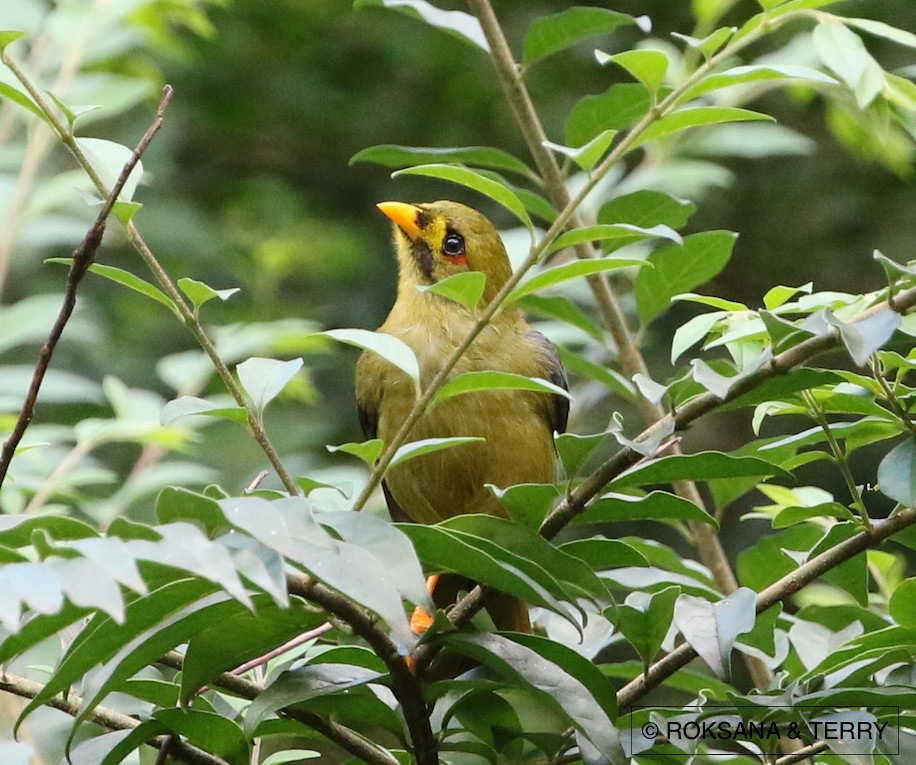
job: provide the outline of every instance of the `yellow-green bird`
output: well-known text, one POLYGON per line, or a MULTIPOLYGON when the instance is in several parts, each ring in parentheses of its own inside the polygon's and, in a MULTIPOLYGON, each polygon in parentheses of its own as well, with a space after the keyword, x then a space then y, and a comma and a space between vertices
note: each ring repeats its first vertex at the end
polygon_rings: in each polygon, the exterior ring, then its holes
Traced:
MULTIPOLYGON (((569 400, 559 395, 519 390, 492 390, 459 395, 440 403, 418 421, 407 440, 464 436, 482 437, 484 441, 461 445, 415 458, 391 469, 382 486, 393 518, 431 524, 463 513, 505 514, 485 483, 503 487, 523 483, 544 483, 556 480, 556 456, 552 433, 566 430, 569 400)), ((494 225, 480 212, 451 200, 419 204, 384 202, 377 207, 393 221, 399 276, 396 302, 379 331, 401 339, 412 349, 420 365, 421 383, 424 387, 468 334, 476 319, 473 311, 447 297, 419 289, 461 272, 478 271, 487 277, 482 303, 488 304, 511 276, 510 261, 494 225)), ((469 371, 501 371, 545 379, 567 389, 566 377, 554 345, 527 323, 518 307, 510 306, 497 313, 456 365, 453 376, 469 371)), ((415 384, 400 370, 375 353, 364 352, 357 365, 356 390, 359 419, 366 437, 390 442, 415 402, 415 384)), ((514 602, 490 611, 499 628, 528 629, 527 611, 514 602)))

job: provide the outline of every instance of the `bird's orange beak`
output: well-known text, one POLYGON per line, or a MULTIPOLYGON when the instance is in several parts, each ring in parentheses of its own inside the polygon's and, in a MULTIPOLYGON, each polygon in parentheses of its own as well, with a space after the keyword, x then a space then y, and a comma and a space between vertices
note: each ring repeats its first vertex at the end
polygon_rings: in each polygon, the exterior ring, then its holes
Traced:
POLYGON ((396 224, 412 241, 416 241, 421 235, 421 229, 418 223, 420 214, 423 212, 419 207, 411 204, 393 201, 378 203, 377 208, 396 224))

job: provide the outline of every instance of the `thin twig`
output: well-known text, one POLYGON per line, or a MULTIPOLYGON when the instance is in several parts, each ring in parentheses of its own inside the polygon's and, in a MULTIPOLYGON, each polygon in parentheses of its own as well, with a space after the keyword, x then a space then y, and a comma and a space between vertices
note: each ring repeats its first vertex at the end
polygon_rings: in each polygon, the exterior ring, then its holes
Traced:
MULTIPOLYGON (((756 600, 756 612, 760 614, 776 604, 781 602, 830 570, 908 527, 916 524, 916 508, 906 508, 884 520, 875 521, 871 528, 863 528, 861 533, 842 542, 807 562, 758 593, 756 600)), ((684 643, 653 665, 645 672, 623 687, 617 694, 618 708, 623 709, 628 707, 692 660, 698 655, 688 644, 684 643)))
MULTIPOLYGON (((301 495, 301 489, 284 467, 264 428, 260 417, 225 363, 218 354, 214 344, 183 295, 141 235, 134 222, 130 221, 126 226, 127 238, 158 281, 160 286, 173 303, 182 322, 186 325, 210 360, 223 383, 237 404, 246 411, 248 427, 256 441, 261 447, 274 470, 288 492, 292 495, 301 495)), ((60 121, 42 91, 34 85, 22 69, 9 55, 6 47, 0 54, 0 59, 21 83, 41 110, 61 141, 67 148, 101 195, 108 196, 108 189, 74 138, 60 121)))
POLYGON ((107 220, 129 177, 152 140, 162 125, 164 114, 172 95, 172 87, 166 86, 154 120, 123 167, 94 223, 74 253, 69 272, 65 296, 57 317, 47 339, 41 348, 24 404, 11 434, 4 443, 0 455, 0 487, 4 481, 14 454, 34 415, 34 408, 46 373, 55 349, 75 307, 78 286, 93 262, 102 240, 107 220))
MULTIPOLYGON (((132 730, 140 724, 139 720, 107 707, 97 706, 86 717, 86 719, 108 730, 132 730)), ((177 739, 171 745, 171 755, 189 765, 227 765, 226 761, 192 745, 177 739)), ((44 690, 44 686, 40 683, 9 673, 2 673, 0 677, 0 690, 24 698, 32 699, 44 690)), ((82 698, 69 692, 66 696, 56 695, 46 702, 47 706, 57 709, 73 717, 81 715, 82 698)), ((171 737, 164 735, 150 739, 147 743, 161 749, 171 737)))

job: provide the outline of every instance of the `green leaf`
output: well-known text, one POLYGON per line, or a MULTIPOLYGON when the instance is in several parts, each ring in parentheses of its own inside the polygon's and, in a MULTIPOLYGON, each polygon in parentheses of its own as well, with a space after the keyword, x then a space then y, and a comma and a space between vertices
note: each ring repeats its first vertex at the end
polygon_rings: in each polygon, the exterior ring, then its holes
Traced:
POLYGON ((237 365, 236 370, 241 384, 245 391, 251 399, 253 404, 258 411, 263 411, 267 404, 274 400, 303 366, 303 360, 299 358, 285 361, 275 359, 252 357, 237 365))
POLYGON ((476 309, 484 292, 486 284, 486 275, 478 270, 454 274, 431 285, 418 285, 417 289, 422 292, 429 292, 446 297, 472 310, 476 309))
POLYGON ((287 749, 287 750, 276 752, 264 759, 262 765, 286 765, 292 762, 297 762, 301 760, 316 759, 322 756, 321 752, 313 750, 295 749, 287 749))
POLYGON ((427 571, 454 572, 517 597, 532 605, 541 606, 577 624, 572 612, 573 606, 567 606, 570 595, 553 575, 535 561, 531 561, 482 537, 438 525, 432 526, 408 523, 397 525, 411 540, 427 571))
MULTIPOLYGON (((178 315, 177 309, 173 301, 157 288, 134 274, 119 268, 95 263, 89 267, 89 271, 129 288, 152 299, 169 308, 174 313, 178 315)), ((60 263, 71 266, 73 258, 49 258, 45 262, 60 263)))
POLYGON ((573 261, 542 271, 519 284, 507 297, 505 304, 509 304, 524 296, 545 288, 579 277, 592 275, 608 271, 631 267, 640 268, 646 265, 645 261, 633 259, 609 258, 597 258, 595 259, 585 259, 573 261))
POLYGON ((463 373, 453 378, 442 387, 434 399, 438 403, 458 395, 495 390, 523 390, 561 396, 568 399, 571 397, 568 391, 553 383, 543 379, 505 372, 495 371, 474 371, 463 373))
POLYGON ((555 711, 571 722, 606 757, 616 762, 625 760, 617 732, 612 722, 616 715, 616 699, 611 685, 590 661, 567 647, 539 636, 514 634, 510 637, 493 634, 458 634, 446 637, 446 644, 456 651, 469 655, 510 680, 515 685, 521 683, 543 698, 551 701, 555 711))
POLYGON ((744 586, 714 604, 705 599, 683 594, 679 596, 674 608, 674 622, 686 641, 719 677, 726 679, 730 676, 730 653, 737 637, 753 628, 756 616, 755 610, 756 592, 744 586))
POLYGON ((466 444, 485 441, 480 437, 449 437, 447 438, 429 438, 407 443, 398 448, 388 466, 389 471, 398 465, 411 459, 443 450, 466 444))
POLYGON ((815 50, 825 65, 839 77, 852 91, 860 108, 864 109, 870 105, 886 86, 886 76, 882 68, 869 53, 859 37, 853 33, 836 17, 828 16, 815 27, 812 37, 815 50))
POLYGON ((240 611, 192 636, 186 651, 181 676, 181 703, 186 703, 204 686, 216 677, 268 652, 301 634, 320 625, 326 617, 320 612, 295 602, 288 608, 281 608, 268 602, 259 601, 256 613, 240 611))
POLYGON ((671 113, 648 126, 631 144, 631 150, 648 142, 660 139, 691 128, 716 124, 746 121, 775 121, 771 116, 758 112, 741 108, 730 107, 698 106, 679 109, 671 113))
POLYGON ((520 484, 504 488, 498 487, 487 483, 487 488, 495 495, 511 519, 529 528, 538 529, 560 495, 560 491, 555 484, 520 484))
POLYGON ((595 449, 606 440, 609 434, 605 432, 595 434, 581 435, 570 433, 558 434, 555 438, 556 447, 567 478, 573 478, 578 475, 584 463, 595 449))
POLYGON ((579 597, 583 596, 591 599, 606 598, 606 589, 594 572, 578 558, 560 550, 533 530, 516 522, 490 515, 476 514, 461 514, 443 522, 441 527, 483 538, 520 556, 539 563, 561 582, 572 586, 579 597))
POLYGON ((623 604, 607 609, 604 614, 617 628, 638 653, 643 662, 644 668, 648 666, 659 651, 672 623, 675 603, 680 593, 680 587, 672 586, 651 594, 639 592, 631 593, 623 604))
POLYGON ((162 410, 161 423, 167 425, 183 417, 198 415, 205 415, 211 417, 226 419, 241 423, 246 423, 248 414, 246 409, 236 406, 226 406, 192 396, 182 396, 165 404, 162 410))
POLYGON ((636 279, 636 295, 639 314, 643 323, 647 324, 669 307, 672 297, 688 292, 713 278, 723 269, 730 259, 736 238, 734 233, 726 231, 709 231, 685 237, 683 245, 665 245, 650 255, 649 262, 654 268, 641 270, 636 279))
POLYGON ((393 173, 391 177, 398 177, 404 175, 416 175, 446 180, 472 189, 491 199, 504 207, 512 213, 531 231, 534 227, 525 206, 517 194, 504 184, 469 168, 458 165, 436 164, 428 164, 403 169, 393 173))
POLYGON ((584 561, 595 571, 603 571, 615 568, 632 566, 641 567, 649 567, 649 562, 644 555, 627 542, 599 537, 571 541, 560 546, 563 551, 584 561))
POLYGON ((598 224, 626 223, 647 229, 664 224, 674 229, 684 227, 696 209, 696 205, 687 200, 679 199, 665 192, 647 189, 612 198, 601 207, 598 213, 598 224))
POLYGON ((603 65, 611 61, 620 66, 641 83, 652 93, 656 93, 661 86, 668 69, 669 59, 661 50, 645 49, 633 49, 614 55, 609 55, 599 51, 595 52, 598 62, 603 65))
POLYGON ((570 112, 566 124, 566 145, 575 147, 582 146, 597 138, 605 130, 625 130, 631 127, 647 113, 651 105, 650 95, 642 85, 635 83, 625 83, 611 86, 605 93, 599 95, 585 96, 577 102, 570 112))
POLYGON ((4 98, 24 108, 44 121, 48 121, 47 115, 37 106, 28 93, 9 83, 0 82, 0 98, 4 98))
POLYGON ((636 23, 636 19, 627 14, 601 8, 584 6, 576 6, 552 15, 536 17, 527 30, 523 45, 523 65, 529 67, 536 61, 568 48, 580 41, 589 37, 601 34, 609 34, 622 25, 636 23))
POLYGON ((317 334, 376 353, 402 371, 419 387, 420 377, 419 365, 412 349, 400 339, 388 334, 359 329, 339 329, 325 331, 317 334))
POLYGON ((916 579, 908 578, 901 582, 895 589, 889 601, 889 608, 891 615, 898 624, 903 627, 916 630, 916 579))
POLYGON ((237 723, 220 714, 208 711, 183 708, 157 709, 153 714, 154 718, 162 723, 173 733, 186 739, 192 744, 211 754, 221 758, 233 765, 246 765, 249 761, 249 745, 244 733, 237 723))
POLYGON ((584 170, 589 171, 600 161, 618 133, 616 130, 605 130, 586 144, 578 148, 573 148, 547 141, 542 142, 544 146, 558 153, 571 159, 584 170))
POLYGON ((700 96, 713 91, 738 85, 743 85, 759 81, 780 80, 811 82, 823 85, 836 85, 836 79, 814 68, 792 64, 754 64, 739 66, 708 75, 686 90, 678 99, 678 103, 686 103, 700 96))
POLYGON ((10 44, 26 36, 25 32, 17 30, 2 30, 0 33, 0 51, 4 50, 10 44))
POLYGON ((337 446, 327 445, 328 452, 341 452, 353 455, 364 461, 369 467, 373 466, 378 459, 382 452, 384 445, 381 439, 372 439, 361 443, 351 442, 337 446))
POLYGON ((913 507, 916 502, 916 438, 910 437, 885 455, 878 466, 877 475, 878 487, 882 493, 905 507, 913 507))
MULTIPOLYGON (((115 185, 124 167, 133 155, 133 150, 125 146, 108 140, 85 137, 75 137, 75 142, 101 180, 106 190, 110 191, 115 185)), ((123 187, 118 199, 122 201, 131 201, 135 190, 143 174, 142 162, 138 161, 123 187)))
POLYGON ((705 37, 700 39, 675 32, 671 35, 685 42, 688 46, 700 51, 706 60, 716 53, 734 34, 738 29, 735 27, 722 27, 714 31, 705 37))
POLYGON ((857 28, 872 34, 911 48, 916 48, 916 34, 901 28, 895 27, 880 21, 870 19, 860 18, 838 17, 843 24, 857 28))
POLYGON ((604 336, 603 330, 580 308, 571 300, 564 296, 547 296, 529 295, 519 300, 520 306, 527 314, 545 318, 557 319, 579 329, 596 340, 602 340, 604 336))
POLYGON ((490 147, 414 147, 386 144, 363 149, 350 159, 350 165, 360 162, 370 162, 393 168, 399 168, 427 164, 431 161, 446 163, 457 163, 512 172, 530 179, 537 178, 536 174, 523 162, 505 151, 490 147))
POLYGON ((813 287, 813 283, 809 282, 798 287, 778 286, 772 287, 764 296, 763 301, 766 308, 770 311, 780 307, 793 297, 799 293, 807 294, 811 294, 813 287))
POLYGON ((422 21, 431 26, 442 30, 489 53, 489 46, 479 22, 475 17, 462 11, 442 10, 423 0, 354 0, 353 8, 381 7, 390 8, 422 21))
POLYGON ((589 379, 595 380, 624 399, 631 401, 635 400, 636 391, 631 382, 606 364, 596 363, 577 354, 570 352, 560 345, 558 349, 562 362, 568 371, 589 379))
POLYGON ((693 454, 670 455, 656 459, 632 468, 608 484, 615 489, 626 487, 670 483, 681 480, 703 481, 721 478, 733 478, 745 476, 773 476, 790 479, 792 475, 777 465, 756 457, 737 456, 715 451, 706 451, 693 454))
POLYGON ((240 292, 240 288, 233 288, 217 290, 202 282, 189 278, 182 278, 178 280, 177 285, 191 301, 193 305, 197 308, 212 299, 218 298, 222 301, 226 301, 234 295, 240 292))
POLYGON ((678 233, 666 225, 657 225, 650 228, 644 228, 630 224, 619 223, 590 226, 586 226, 565 232, 555 239, 549 248, 549 252, 554 252, 584 242, 603 241, 619 239, 623 240, 619 245, 654 238, 664 238, 681 245, 684 241, 678 233))
POLYGON ((653 491, 643 497, 612 493, 606 494, 591 503, 585 511, 576 518, 576 523, 604 523, 643 520, 691 520, 709 524, 718 529, 720 524, 714 517, 692 502, 676 495, 660 491, 653 491))
POLYGON ((901 320, 900 314, 887 305, 861 319, 853 322, 846 322, 839 319, 829 310, 825 312, 825 318, 830 325, 838 329, 843 343, 855 363, 860 366, 864 366, 874 352, 882 347, 899 327, 901 320))

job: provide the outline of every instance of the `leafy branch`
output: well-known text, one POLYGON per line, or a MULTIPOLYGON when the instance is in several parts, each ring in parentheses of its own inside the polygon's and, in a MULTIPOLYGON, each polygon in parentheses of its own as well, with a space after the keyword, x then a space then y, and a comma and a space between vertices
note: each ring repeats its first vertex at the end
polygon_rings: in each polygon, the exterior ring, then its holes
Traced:
MULTIPOLYGON (((238 405, 245 410, 248 427, 286 489, 291 495, 301 495, 301 489, 285 469, 276 450, 265 431, 260 414, 247 398, 228 367, 219 355, 212 340, 176 285, 144 239, 133 221, 128 219, 125 225, 128 239, 147 265, 174 306, 182 323, 190 330, 195 339, 211 361, 223 383, 238 405)), ((72 132, 61 120, 45 96, 4 48, 0 54, 0 58, 24 87, 44 119, 90 179, 101 196, 107 199, 109 191, 96 169, 79 145, 72 132)))
MULTIPOLYGON (((4 481, 14 454, 34 415, 34 409, 44 378, 57 345, 76 305, 78 287, 94 260, 101 243, 107 221, 128 179, 149 145, 162 125, 165 111, 172 97, 172 88, 166 85, 154 120, 123 167, 113 187, 107 194, 105 201, 95 221, 74 253, 68 276, 65 296, 57 317, 47 339, 40 349, 39 359, 34 370, 26 398, 11 434, 4 443, 0 455, 0 486, 4 481)), ((3 55, 4 62, 8 64, 5 49, 3 55)))

